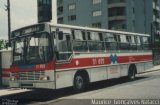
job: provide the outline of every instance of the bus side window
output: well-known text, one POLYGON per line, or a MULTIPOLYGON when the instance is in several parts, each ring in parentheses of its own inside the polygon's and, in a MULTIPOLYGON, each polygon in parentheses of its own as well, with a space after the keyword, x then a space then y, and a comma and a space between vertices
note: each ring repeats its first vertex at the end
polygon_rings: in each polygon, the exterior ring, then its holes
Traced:
POLYGON ((124 35, 120 35, 120 39, 119 48, 121 50, 130 50, 130 41, 126 38, 129 36, 124 35))
POLYGON ((143 48, 142 46, 143 50, 149 50, 150 49, 149 46, 149 38, 147 37, 142 37, 142 44, 143 48))
POLYGON ((110 51, 111 49, 111 51, 116 50, 117 50, 117 44, 116 40, 117 40, 113 34, 114 33, 104 33, 104 42, 105 40, 106 49, 110 51))
POLYGON ((88 38, 89 39, 90 39, 88 42, 89 47, 89 51, 97 51, 95 52, 100 51, 104 51, 104 49, 103 38, 102 33, 94 32, 90 32, 90 34, 88 38))
POLYGON ((65 61, 70 59, 68 58, 70 58, 72 54, 71 39, 70 33, 63 33, 63 39, 61 38, 59 38, 63 40, 58 40, 58 51, 56 52, 56 56, 58 61, 65 61))
MULTIPOLYGON (((83 31, 79 30, 74 30, 74 35, 72 35, 73 39, 73 50, 77 52, 84 52, 88 51, 87 42, 86 38, 86 34, 85 31, 81 30, 83 31)), ((72 34, 73 34, 73 33, 72 32, 72 34)))
POLYGON ((136 38, 137 50, 142 50, 142 45, 140 36, 136 36, 136 38))
POLYGON ((131 36, 130 46, 131 50, 137 50, 137 44, 136 46, 135 36, 131 36))

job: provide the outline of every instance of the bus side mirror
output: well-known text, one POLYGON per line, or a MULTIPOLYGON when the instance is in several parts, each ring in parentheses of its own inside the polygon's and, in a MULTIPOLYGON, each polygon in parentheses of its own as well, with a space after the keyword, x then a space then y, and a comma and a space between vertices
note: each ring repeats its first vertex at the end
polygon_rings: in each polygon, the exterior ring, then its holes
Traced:
POLYGON ((59 40, 63 40, 63 33, 64 32, 60 31, 58 33, 58 38, 59 40))

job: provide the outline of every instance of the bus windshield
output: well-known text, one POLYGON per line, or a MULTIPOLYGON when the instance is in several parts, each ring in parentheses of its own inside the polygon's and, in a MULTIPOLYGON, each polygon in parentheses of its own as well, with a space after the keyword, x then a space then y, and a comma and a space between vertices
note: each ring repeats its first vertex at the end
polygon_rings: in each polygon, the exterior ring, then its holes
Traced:
POLYGON ((46 33, 41 33, 37 34, 34 34, 22 37, 15 38, 12 43, 13 43, 13 65, 26 64, 33 64, 44 63, 51 59, 52 57, 52 50, 50 39, 48 34, 46 33))

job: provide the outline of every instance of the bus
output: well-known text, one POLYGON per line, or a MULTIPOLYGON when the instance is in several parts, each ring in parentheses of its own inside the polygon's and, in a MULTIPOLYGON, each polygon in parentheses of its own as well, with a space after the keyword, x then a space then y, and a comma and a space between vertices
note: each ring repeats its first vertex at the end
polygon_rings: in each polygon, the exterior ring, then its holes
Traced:
POLYGON ((152 53, 150 43, 150 35, 136 33, 117 31, 76 26, 58 24, 44 23, 40 23, 18 29, 12 32, 11 39, 13 60, 12 60, 10 80, 10 87, 29 88, 54 89, 58 89, 68 87, 74 87, 75 91, 80 91, 84 90, 89 83, 91 83, 114 78, 126 77, 130 80, 134 80, 137 73, 141 73, 146 71, 148 69, 152 68, 153 65, 152 60, 152 53))

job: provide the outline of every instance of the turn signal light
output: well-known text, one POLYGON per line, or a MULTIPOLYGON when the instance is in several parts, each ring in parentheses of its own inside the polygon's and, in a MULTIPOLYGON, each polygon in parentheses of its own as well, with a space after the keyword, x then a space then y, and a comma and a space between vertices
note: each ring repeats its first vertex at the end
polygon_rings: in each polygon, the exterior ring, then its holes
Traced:
POLYGON ((46 80, 44 81, 49 80, 49 77, 47 76, 43 76, 45 77, 40 77, 40 80, 46 80))

